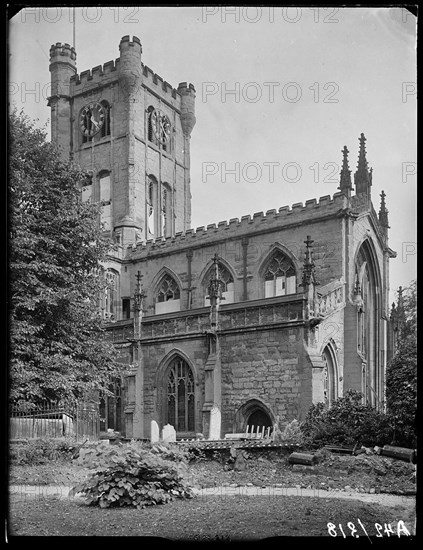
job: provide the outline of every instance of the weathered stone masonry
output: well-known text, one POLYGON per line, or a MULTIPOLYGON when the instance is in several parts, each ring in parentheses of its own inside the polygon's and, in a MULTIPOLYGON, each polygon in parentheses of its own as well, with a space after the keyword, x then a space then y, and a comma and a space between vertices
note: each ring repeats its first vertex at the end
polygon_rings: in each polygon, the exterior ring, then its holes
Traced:
POLYGON ((142 63, 142 45, 137 37, 122 37, 119 58, 77 75, 75 49, 57 42, 50 50, 52 140, 62 146, 63 157, 82 167, 90 178, 88 187, 82 190, 83 200, 103 201, 107 232, 115 242, 104 267, 113 282, 102 305, 109 336, 117 347, 122 364, 122 396, 108 406, 119 407, 121 424, 102 426, 118 429, 128 437, 149 438, 150 422, 155 419, 162 426, 172 420, 180 437, 191 437, 201 431, 209 439, 244 430, 250 424, 270 426, 304 418, 311 403, 325 400, 330 403, 350 387, 363 392, 365 401, 383 408, 385 371, 388 354, 388 321, 389 259, 396 255, 388 246, 388 220, 384 193, 378 215, 371 202, 372 172, 368 167, 363 133, 359 140, 359 156, 353 184, 348 162, 348 149, 344 147, 338 192, 323 197, 198 228, 191 229, 190 139, 195 123, 195 86, 182 81, 176 89, 142 63), (100 102, 109 122, 90 138, 83 137, 79 121, 82 108, 100 102))

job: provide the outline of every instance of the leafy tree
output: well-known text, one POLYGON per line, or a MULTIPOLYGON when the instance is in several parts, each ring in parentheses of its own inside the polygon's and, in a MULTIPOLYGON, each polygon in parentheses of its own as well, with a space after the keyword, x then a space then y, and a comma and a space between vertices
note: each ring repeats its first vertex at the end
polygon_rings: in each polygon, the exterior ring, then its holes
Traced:
POLYGON ((98 221, 99 205, 81 202, 78 185, 85 176, 60 160, 57 148, 46 140, 46 134, 22 112, 13 111, 10 115, 9 126, 9 288, 10 366, 9 374, 10 400, 14 403, 69 399, 74 400, 93 390, 106 388, 110 377, 117 369, 112 345, 105 341, 98 312, 98 298, 105 285, 101 272, 101 264, 110 243, 104 239, 98 221))
POLYGON ((398 327, 398 335, 397 348, 394 356, 387 367, 386 390, 387 411, 392 417, 395 428, 394 438, 396 444, 415 446, 416 442, 417 387, 417 282, 413 281, 403 297, 399 296, 399 303, 396 311, 398 327))

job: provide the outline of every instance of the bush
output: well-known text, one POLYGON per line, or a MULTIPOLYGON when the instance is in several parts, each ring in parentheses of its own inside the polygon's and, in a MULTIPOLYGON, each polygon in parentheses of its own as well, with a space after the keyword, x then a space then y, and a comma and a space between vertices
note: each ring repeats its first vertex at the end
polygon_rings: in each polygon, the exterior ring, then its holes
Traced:
POLYGON ((177 454, 169 449, 163 450, 163 445, 155 446, 155 450, 147 448, 144 444, 132 442, 127 444, 112 446, 103 450, 93 460, 94 472, 88 479, 71 490, 70 495, 81 493, 85 495, 87 504, 98 505, 103 508, 118 506, 134 506, 138 508, 156 504, 163 504, 177 498, 190 498, 194 495, 185 482, 186 466, 184 458, 173 460, 165 459, 161 455, 172 455, 175 459, 177 454))
POLYGON ((76 442, 72 439, 67 439, 59 441, 50 439, 34 439, 25 443, 13 444, 10 445, 10 457, 11 461, 18 465, 35 465, 44 464, 50 461, 65 460, 70 460, 77 447, 76 442))
POLYGON ((362 394, 354 390, 348 390, 344 396, 334 401, 330 409, 323 403, 314 404, 310 409, 305 420, 300 426, 308 444, 322 446, 328 444, 351 445, 364 445, 369 446, 389 444, 392 440, 393 432, 390 415, 377 411, 369 405, 361 404, 362 394))

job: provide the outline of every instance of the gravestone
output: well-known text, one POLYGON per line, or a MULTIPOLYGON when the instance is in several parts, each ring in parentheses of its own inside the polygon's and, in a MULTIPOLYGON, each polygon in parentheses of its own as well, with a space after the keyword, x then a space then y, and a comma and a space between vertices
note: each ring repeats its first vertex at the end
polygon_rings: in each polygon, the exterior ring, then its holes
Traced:
POLYGON ((168 424, 163 427, 162 432, 162 438, 163 442, 168 442, 166 443, 172 442, 176 442, 176 433, 175 429, 172 425, 168 424))
POLYGON ((151 423, 150 441, 152 444, 155 443, 159 442, 160 438, 160 432, 159 427, 156 421, 152 420, 151 423))
POLYGON ((219 440, 221 433, 221 412, 218 406, 214 405, 210 411, 210 420, 208 440, 219 440))
POLYGON ((239 449, 236 455, 234 466, 234 470, 239 471, 244 471, 247 469, 247 465, 242 451, 240 450, 239 449))

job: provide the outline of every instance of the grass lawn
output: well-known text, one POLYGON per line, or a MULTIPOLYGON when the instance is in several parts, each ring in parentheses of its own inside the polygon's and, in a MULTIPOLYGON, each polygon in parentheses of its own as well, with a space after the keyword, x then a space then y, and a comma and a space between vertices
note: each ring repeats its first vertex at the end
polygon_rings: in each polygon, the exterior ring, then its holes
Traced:
MULTIPOLYGON (((195 497, 189 500, 176 500, 165 505, 151 506, 141 510, 129 508, 102 509, 85 505, 81 499, 24 498, 12 495, 10 499, 9 522, 9 535, 14 536, 118 536, 159 537, 176 540, 219 541, 253 540, 274 537, 298 536, 305 537, 329 536, 327 522, 335 523, 337 539, 343 539, 340 524, 347 538, 351 539, 352 530, 346 525, 351 521, 358 531, 352 533, 363 540, 366 536, 358 520, 363 524, 368 534, 373 537, 378 534, 375 524, 379 523, 382 527, 381 534, 386 539, 388 535, 383 530, 385 523, 390 524, 394 532, 390 537, 397 539, 398 521, 403 520, 409 532, 413 534, 414 518, 404 510, 356 501, 344 501, 335 499, 277 496, 270 497, 224 496, 195 497)), ((402 530, 401 539, 407 538, 402 530)))

